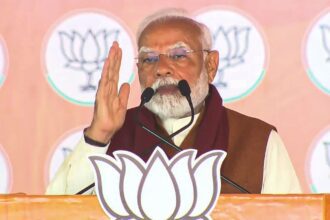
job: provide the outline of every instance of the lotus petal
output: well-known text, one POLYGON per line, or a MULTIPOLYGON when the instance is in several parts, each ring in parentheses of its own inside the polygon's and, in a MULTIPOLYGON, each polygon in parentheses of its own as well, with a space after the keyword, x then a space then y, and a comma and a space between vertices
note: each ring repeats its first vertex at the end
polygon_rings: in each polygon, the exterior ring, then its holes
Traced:
POLYGON ((237 31, 237 50, 236 56, 242 59, 243 59, 243 57, 247 51, 248 50, 249 42, 250 27, 244 27, 237 31))
POLYGON ((231 65, 231 61, 235 56, 237 52, 237 45, 236 36, 237 28, 238 27, 234 26, 230 28, 225 32, 225 34, 228 42, 229 52, 227 58, 228 58, 229 66, 231 65))
POLYGON ((321 30, 323 45, 326 51, 327 52, 329 57, 330 57, 330 26, 324 25, 322 25, 320 26, 321 30))
POLYGON ((109 156, 105 155, 100 155, 98 156, 90 156, 89 158, 91 161, 94 168, 95 179, 96 189, 96 193, 100 203, 103 209, 109 217, 114 217, 118 218, 127 217, 128 213, 125 208, 121 197, 119 184, 120 182, 120 168, 117 161, 109 156))
POLYGON ((145 170, 143 166, 144 162, 138 157, 134 154, 131 153, 129 154, 123 151, 116 151, 115 156, 121 161, 122 165, 122 170, 120 180, 120 186, 121 196, 124 201, 123 203, 129 213, 131 217, 143 218, 143 217, 139 209, 138 202, 138 193, 139 187, 143 174, 144 170, 145 170))
POLYGON ((81 50, 83 61, 92 62, 96 62, 99 60, 100 54, 100 47, 95 36, 91 30, 89 30, 86 34, 84 39, 83 40, 81 50))
POLYGON ((105 58, 106 58, 108 54, 109 48, 108 42, 106 40, 106 31, 107 30, 103 29, 98 32, 97 32, 95 36, 97 41, 99 45, 99 55, 100 53, 98 60, 99 62, 103 62, 105 58))
POLYGON ((230 56, 231 51, 230 42, 227 36, 223 27, 221 26, 220 26, 214 35, 214 47, 221 52, 220 53, 220 60, 222 61, 218 64, 220 65, 219 68, 224 68, 226 65, 227 67, 227 62, 221 62, 223 61, 228 61, 228 57, 230 56))
POLYGON ((64 56, 69 62, 75 60, 75 57, 72 50, 72 46, 73 40, 72 36, 71 36, 67 33, 63 31, 60 31, 59 33, 60 43, 60 47, 61 51, 64 56))
POLYGON ((120 32, 120 30, 118 29, 111 29, 111 30, 104 33, 104 44, 105 42, 104 48, 105 52, 104 50, 104 58, 106 58, 108 54, 108 52, 113 41, 118 41, 119 36, 120 32))
POLYGON ((179 208, 178 204, 180 204, 180 198, 175 195, 179 195, 178 188, 175 179, 168 166, 168 160, 164 152, 159 150, 159 148, 156 148, 149 160, 146 170, 142 178, 140 187, 139 194, 140 199, 139 204, 140 209, 145 218, 152 219, 172 219, 179 208))
POLYGON ((189 150, 183 151, 173 157, 171 161, 170 168, 174 176, 178 186, 180 199, 179 209, 175 216, 176 219, 179 219, 187 215, 192 209, 195 202, 196 186, 192 170, 192 159, 194 159, 196 155, 196 150, 191 149, 189 150))
POLYGON ((81 49, 83 41, 83 37, 78 32, 74 31, 72 31, 72 38, 73 40, 71 46, 71 50, 74 57, 74 60, 77 61, 82 62, 83 60, 82 54, 81 53, 81 49))
POLYGON ((212 210, 216 200, 217 200, 220 193, 221 182, 220 181, 220 168, 223 161, 226 155, 226 152, 219 150, 214 150, 204 154, 197 159, 193 170, 196 183, 197 192, 196 199, 196 203, 193 210, 189 216, 194 217, 199 217, 208 215, 211 210, 212 210))

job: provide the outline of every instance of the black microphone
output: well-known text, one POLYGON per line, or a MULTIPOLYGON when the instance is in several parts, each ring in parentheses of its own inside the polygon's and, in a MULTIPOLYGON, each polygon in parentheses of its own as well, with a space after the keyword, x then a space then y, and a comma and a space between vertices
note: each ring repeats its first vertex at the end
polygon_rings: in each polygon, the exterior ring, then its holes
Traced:
POLYGON ((168 139, 157 133, 153 131, 149 128, 147 127, 143 124, 141 122, 139 119, 139 115, 144 104, 148 102, 152 97, 154 95, 154 91, 152 88, 148 87, 143 92, 141 96, 141 102, 135 116, 135 120, 138 125, 149 133, 153 135, 163 142, 170 146, 178 151, 181 151, 181 148, 180 148, 174 144, 171 143, 168 139))
MULTIPOLYGON (((178 152, 182 151, 182 149, 176 145, 170 142, 168 139, 172 138, 186 129, 193 123, 194 119, 194 110, 190 94, 191 94, 191 91, 189 85, 186 80, 181 80, 178 84, 179 89, 181 94, 186 97, 187 100, 189 104, 191 111, 191 119, 188 124, 178 130, 170 135, 166 138, 160 135, 148 128, 139 121, 139 113, 140 113, 143 106, 148 102, 149 102, 155 93, 153 89, 149 87, 144 90, 141 95, 141 102, 138 109, 136 114, 135 119, 139 126, 148 132, 156 137, 164 143, 173 148, 178 152)), ((222 175, 221 174, 221 179, 222 179, 230 185, 242 192, 250 194, 250 192, 245 189, 228 178, 222 175)), ((77 193, 75 194, 77 195, 85 193, 87 191, 95 186, 95 182, 91 184, 77 193)))
MULTIPOLYGON (((184 96, 185 96, 187 100, 190 107, 191 113, 191 118, 189 122, 184 126, 173 133, 166 138, 168 140, 169 140, 186 129, 193 123, 194 119, 194 110, 190 95, 191 91, 189 85, 186 80, 181 80, 180 82, 179 80, 178 86, 179 90, 183 97, 184 96)), ((183 150, 179 147, 175 145, 175 149, 178 151, 179 151, 183 150), (177 148, 179 149, 176 149, 177 148)), ((143 100, 141 95, 141 104, 143 100)), ((156 143, 154 146, 159 144, 160 143, 156 143)), ((162 142, 164 142, 163 140, 162 142)), ((173 147, 172 145, 171 147, 173 147)))
POLYGON ((187 100, 190 107, 191 113, 191 118, 189 122, 184 126, 167 137, 169 139, 171 139, 172 138, 186 129, 193 123, 194 119, 194 114, 195 116, 193 104, 192 105, 191 95, 190 97, 191 92, 190 87, 187 81, 185 80, 180 80, 178 84, 178 87, 180 92, 187 100))
POLYGON ((155 92, 154 91, 151 87, 147 87, 142 93, 141 96, 141 100, 140 107, 144 105, 146 103, 150 101, 153 96, 155 92))
MULTIPOLYGON (((138 123, 142 128, 146 130, 151 134, 155 136, 161 140, 164 143, 173 148, 178 152, 182 151, 182 149, 174 144, 170 143, 168 140, 181 132, 186 129, 193 123, 194 119, 194 110, 190 94, 191 94, 190 86, 189 85, 186 80, 180 80, 178 84, 179 89, 181 94, 186 97, 187 100, 191 109, 191 119, 189 123, 180 129, 168 136, 167 139, 158 134, 154 131, 151 131, 151 130, 147 128, 138 121, 138 115, 140 111, 140 109, 137 113, 136 118, 138 123)), ((227 177, 221 175, 221 179, 223 180, 241 192, 245 193, 250 194, 250 192, 227 177)), ((144 96, 143 98, 141 94, 141 104, 142 104, 143 100, 147 100, 144 96)), ((149 102, 151 98, 151 96, 148 100, 149 102)), ((140 104, 140 108, 142 107, 142 105, 141 106, 140 104)))
MULTIPOLYGON (((145 103, 149 102, 155 93, 153 89, 150 87, 148 87, 142 92, 141 97, 141 101, 137 111, 137 113, 135 117, 136 122, 144 129, 148 131, 150 133, 154 135, 158 138, 160 139, 167 144, 172 145, 174 146, 171 147, 177 148, 179 147, 175 146, 167 140, 154 132, 145 126, 138 120, 138 116, 141 110, 145 103)), ((95 186, 95 183, 93 183, 76 193, 76 195, 80 195, 86 192, 95 186)))

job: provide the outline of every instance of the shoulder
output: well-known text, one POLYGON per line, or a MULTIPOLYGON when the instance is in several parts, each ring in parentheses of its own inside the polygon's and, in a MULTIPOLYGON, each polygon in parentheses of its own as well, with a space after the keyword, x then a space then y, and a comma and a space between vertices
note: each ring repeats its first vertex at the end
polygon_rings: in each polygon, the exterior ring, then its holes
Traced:
POLYGON ((244 129, 244 130, 249 128, 250 129, 263 129, 271 131, 272 130, 277 131, 275 127, 272 125, 264 121, 257 118, 252 117, 245 115, 233 110, 226 108, 225 107, 228 120, 229 126, 230 127, 239 127, 240 129, 244 129))

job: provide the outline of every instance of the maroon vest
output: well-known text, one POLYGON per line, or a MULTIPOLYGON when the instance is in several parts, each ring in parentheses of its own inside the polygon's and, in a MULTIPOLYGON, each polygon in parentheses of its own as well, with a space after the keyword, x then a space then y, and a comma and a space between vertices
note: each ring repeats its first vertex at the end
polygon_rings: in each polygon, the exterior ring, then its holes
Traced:
MULTIPOLYGON (((271 130, 276 129, 260 120, 246 116, 225 108, 222 104, 222 99, 214 86, 210 85, 209 95, 206 99, 203 112, 195 125, 181 145, 182 149, 193 148, 198 150, 198 156, 211 150, 218 149, 227 151, 227 158, 225 159, 221 169, 221 174, 227 177, 245 188, 252 193, 261 193, 264 158, 268 138, 271 130)), ((107 154, 111 155, 115 150, 127 150, 133 152, 146 161, 154 149, 156 145, 161 146, 170 158, 176 152, 158 140, 158 139, 141 128, 135 122, 135 117, 137 108, 128 109, 123 127, 113 137, 107 154)), ((157 124, 155 115, 143 107, 139 117, 142 123, 152 130, 155 130, 163 134, 167 133, 157 124)), ((222 181, 222 193, 240 193, 235 188, 222 181)))

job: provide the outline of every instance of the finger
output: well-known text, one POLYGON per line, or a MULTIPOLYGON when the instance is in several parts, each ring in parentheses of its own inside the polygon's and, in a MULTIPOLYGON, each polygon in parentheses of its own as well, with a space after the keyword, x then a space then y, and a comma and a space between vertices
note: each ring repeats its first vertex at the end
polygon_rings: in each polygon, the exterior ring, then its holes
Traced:
POLYGON ((102 70, 101 76, 101 80, 105 81, 106 80, 108 79, 109 63, 109 56, 105 59, 104 64, 102 70))
POLYGON ((116 72, 114 71, 115 65, 116 67, 118 48, 118 43, 115 41, 114 41, 110 49, 109 56, 109 64, 108 77, 110 80, 114 79, 116 72))
POLYGON ((122 108, 123 109, 127 110, 128 101, 130 90, 130 85, 127 83, 123 83, 120 88, 119 95, 120 105, 122 108))
POLYGON ((112 50, 110 56, 109 76, 109 83, 111 86, 111 92, 110 90, 111 96, 117 96, 118 94, 118 87, 119 75, 119 71, 121 63, 122 52, 117 42, 114 42, 112 48, 112 50))
POLYGON ((122 55, 122 51, 117 42, 114 42, 114 54, 113 65, 111 66, 112 76, 111 80, 114 84, 114 92, 117 92, 118 90, 119 72, 121 63, 122 55))
POLYGON ((113 70, 116 74, 113 75, 115 81, 118 81, 119 79, 119 75, 121 63, 122 57, 122 52, 121 47, 120 49, 118 42, 117 44, 115 57, 114 68, 113 70))
MULTIPOLYGON (((109 61, 109 54, 108 57, 105 59, 103 67, 101 74, 101 77, 99 81, 98 88, 96 94, 96 99, 98 100, 102 97, 106 95, 106 88, 109 80, 108 75, 110 62, 109 61)), ((109 49, 109 53, 110 55, 110 51, 109 49)))

